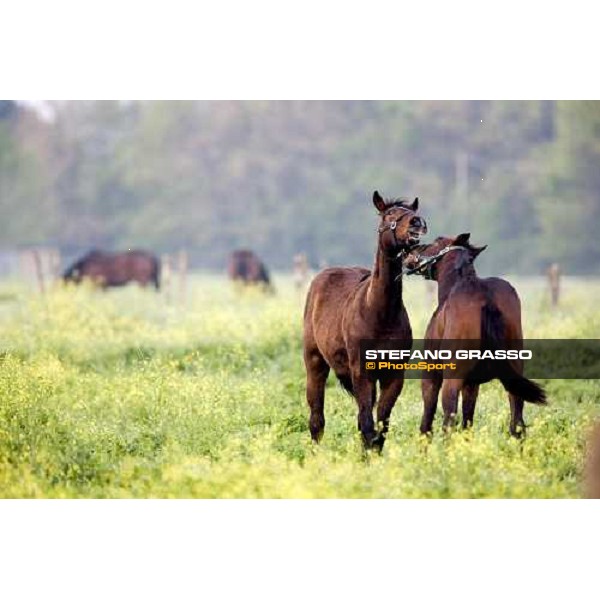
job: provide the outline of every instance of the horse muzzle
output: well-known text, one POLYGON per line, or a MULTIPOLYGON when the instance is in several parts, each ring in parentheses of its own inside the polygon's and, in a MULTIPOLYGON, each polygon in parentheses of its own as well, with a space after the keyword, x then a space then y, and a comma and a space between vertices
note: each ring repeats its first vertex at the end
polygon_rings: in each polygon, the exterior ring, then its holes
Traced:
POLYGON ((427 225, 424 219, 417 216, 411 218, 408 230, 408 242, 413 245, 418 243, 422 236, 426 235, 428 230, 427 225))

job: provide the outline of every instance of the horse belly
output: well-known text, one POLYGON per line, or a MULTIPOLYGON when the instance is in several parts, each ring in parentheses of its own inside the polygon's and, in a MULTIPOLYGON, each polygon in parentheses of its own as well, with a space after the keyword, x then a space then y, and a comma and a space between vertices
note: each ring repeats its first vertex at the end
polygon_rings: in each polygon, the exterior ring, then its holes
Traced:
POLYGON ((348 308, 349 299, 356 293, 358 284, 365 273, 364 269, 332 268, 321 272, 312 282, 307 298, 307 307, 305 317, 305 350, 315 349, 338 376, 348 376, 350 372, 350 363, 358 357, 349 356, 349 349, 345 333, 344 318, 348 308))
POLYGON ((108 279, 109 279, 107 271, 103 264, 92 263, 85 265, 82 269, 82 278, 87 279, 93 282, 94 284, 102 286, 107 284, 108 279))
POLYGON ((122 260, 117 263, 114 275, 115 285, 124 285, 131 281, 134 281, 144 285, 148 283, 152 280, 153 266, 150 261, 144 257, 132 256, 125 256, 122 260))
POLYGON ((130 275, 128 270, 125 265, 119 265, 112 269, 111 268, 109 276, 107 280, 107 285, 115 287, 126 285, 130 280, 130 275))

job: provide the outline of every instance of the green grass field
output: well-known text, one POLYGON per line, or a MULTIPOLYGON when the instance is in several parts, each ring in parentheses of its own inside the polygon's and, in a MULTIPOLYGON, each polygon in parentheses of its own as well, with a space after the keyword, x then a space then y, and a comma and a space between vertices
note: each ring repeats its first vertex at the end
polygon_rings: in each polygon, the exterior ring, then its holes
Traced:
MULTIPOLYGON (((303 298, 284 275, 274 278, 279 294, 269 298, 253 292, 240 294, 224 278, 196 274, 189 283, 185 307, 168 302, 165 296, 133 287, 103 293, 84 288, 54 289, 43 298, 19 283, 0 283, 0 496, 26 498, 84 497, 121 498, 175 497, 222 498, 288 497, 385 498, 475 497, 560 498, 582 496, 581 476, 587 430, 600 413, 600 381, 546 381, 549 407, 525 406, 528 438, 522 443, 508 437, 508 401, 498 382, 482 386, 474 429, 443 438, 439 419, 431 444, 418 435, 421 406, 419 381, 408 381, 393 413, 390 433, 383 455, 363 455, 356 426, 356 405, 331 375, 326 394, 326 430, 321 446, 311 444, 307 423, 301 341, 303 298)), ((566 279, 561 308, 550 310, 543 280, 512 279, 523 300, 525 335, 531 338, 600 337, 600 281, 566 279)), ((433 307, 422 280, 410 279, 405 283, 406 299, 415 337, 421 337, 433 307)))

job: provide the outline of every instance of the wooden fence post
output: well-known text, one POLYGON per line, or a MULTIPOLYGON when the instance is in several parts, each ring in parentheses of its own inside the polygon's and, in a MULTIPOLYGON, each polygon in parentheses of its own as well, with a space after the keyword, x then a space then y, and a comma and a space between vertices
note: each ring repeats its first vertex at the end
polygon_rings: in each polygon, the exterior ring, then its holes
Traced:
POLYGON ((186 302, 187 288, 187 279, 188 257, 186 250, 180 250, 178 254, 179 287, 179 292, 181 305, 185 306, 186 302))
POLYGON ((50 274, 51 278, 55 280, 59 280, 61 276, 60 268, 61 262, 60 250, 57 248, 51 248, 49 251, 49 266, 50 274))
POLYGON ((19 259, 19 272, 21 279, 27 281, 28 277, 27 270, 27 254, 21 250, 18 255, 19 259))
POLYGON ((32 251, 33 262, 35 268, 35 272, 39 290, 41 294, 45 294, 45 289, 43 268, 41 256, 39 251, 36 249, 32 251))
POLYGON ((161 283, 167 304, 170 304, 171 300, 171 259, 170 255, 166 253, 161 256, 161 283))
POLYGON ((550 265, 547 271, 548 278, 550 291, 551 301, 552 306, 555 307, 558 305, 560 293, 560 277, 561 275, 560 268, 557 262, 550 265))
POLYGON ((297 290, 303 290, 308 280, 309 269, 308 266, 308 260, 306 254, 302 253, 294 255, 293 264, 293 276, 294 284, 297 290))

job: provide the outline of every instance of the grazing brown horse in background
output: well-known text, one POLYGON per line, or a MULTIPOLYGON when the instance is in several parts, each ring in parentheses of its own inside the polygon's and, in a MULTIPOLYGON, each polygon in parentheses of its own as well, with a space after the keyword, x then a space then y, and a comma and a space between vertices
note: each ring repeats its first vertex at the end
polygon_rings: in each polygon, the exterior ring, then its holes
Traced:
MULTIPOLYGON (((474 260, 486 247, 474 247, 469 242, 470 233, 463 233, 455 238, 439 237, 432 244, 417 246, 403 260, 408 273, 417 273, 438 282, 438 305, 428 325, 425 340, 428 348, 435 349, 442 340, 478 340, 484 345, 507 345, 512 349, 521 350, 523 341, 520 301, 516 291, 508 282, 499 278, 479 279, 473 265, 474 260)), ((488 360, 467 364, 468 369, 452 379, 449 371, 421 379, 424 409, 421 427, 421 433, 430 433, 437 405, 438 395, 441 387, 445 429, 453 426, 458 409, 458 395, 462 392, 462 421, 465 428, 472 425, 480 384, 498 377, 509 395, 511 412, 510 433, 518 438, 526 431, 523 416, 524 401, 540 404, 546 404, 544 390, 535 383, 524 377, 522 361, 488 360)))
POLYGON ((160 262, 156 257, 145 251, 137 250, 115 253, 93 250, 69 267, 63 275, 63 281, 79 283, 86 278, 103 288, 123 286, 132 281, 137 282, 144 287, 149 284, 153 284, 156 290, 160 290, 160 262))
POLYGON ((310 409, 309 425, 312 439, 319 442, 324 430, 324 396, 326 380, 332 368, 343 387, 355 397, 358 405, 358 427, 365 447, 381 450, 388 430, 391 411, 403 387, 403 378, 381 378, 379 398, 377 404, 377 431, 373 417, 373 410, 376 404, 376 382, 360 374, 360 339, 405 339, 407 349, 412 345, 411 326, 402 300, 402 257, 407 250, 416 244, 426 229, 425 221, 416 215, 418 198, 412 204, 399 200, 384 200, 376 190, 373 196, 373 202, 380 216, 376 256, 373 271, 359 267, 325 269, 315 277, 308 291, 304 316, 304 358, 307 375, 307 399, 310 409))
POLYGON ((267 291, 272 292, 274 291, 267 268, 253 251, 241 249, 233 252, 230 256, 227 269, 229 277, 232 281, 247 284, 256 284, 263 285, 267 291))

